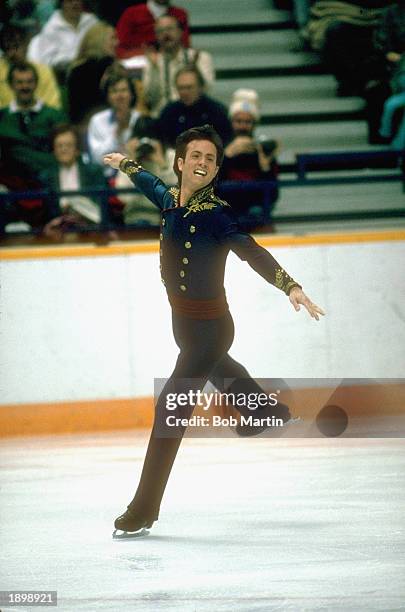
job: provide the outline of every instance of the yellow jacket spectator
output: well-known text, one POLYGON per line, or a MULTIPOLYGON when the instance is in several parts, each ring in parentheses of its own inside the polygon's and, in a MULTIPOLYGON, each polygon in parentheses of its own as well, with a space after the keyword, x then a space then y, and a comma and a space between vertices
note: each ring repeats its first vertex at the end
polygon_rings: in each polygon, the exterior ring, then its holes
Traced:
MULTIPOLYGON (((11 64, 20 63, 26 61, 26 57, 29 40, 27 33, 23 28, 12 25, 6 25, 0 33, 0 47, 3 53, 0 59, 0 108, 8 106, 14 98, 14 94, 7 81, 7 77, 11 64)), ((35 68, 38 76, 38 84, 36 90, 36 97, 49 107, 61 109, 61 100, 60 91, 58 86, 52 69, 43 64, 34 63, 35 68)))

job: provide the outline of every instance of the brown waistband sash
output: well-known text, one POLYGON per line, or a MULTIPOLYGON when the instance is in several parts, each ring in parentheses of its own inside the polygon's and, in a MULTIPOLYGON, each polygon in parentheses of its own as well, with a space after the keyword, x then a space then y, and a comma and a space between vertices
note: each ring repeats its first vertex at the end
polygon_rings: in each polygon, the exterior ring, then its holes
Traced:
POLYGON ((224 316, 228 311, 228 306, 225 295, 223 295, 217 298, 208 300, 196 300, 185 298, 181 296, 168 294, 169 301, 174 312, 179 315, 189 318, 196 319, 215 319, 224 316))

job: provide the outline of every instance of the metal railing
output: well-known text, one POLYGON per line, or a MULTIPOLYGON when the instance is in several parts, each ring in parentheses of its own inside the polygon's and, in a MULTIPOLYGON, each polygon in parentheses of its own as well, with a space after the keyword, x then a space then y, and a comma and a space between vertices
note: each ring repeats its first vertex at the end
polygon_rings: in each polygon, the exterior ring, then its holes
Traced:
MULTIPOLYGON (((405 217, 405 209, 388 209, 344 212, 334 211, 330 213, 273 214, 272 211, 280 189, 307 186, 335 185, 401 181, 405 189, 404 151, 388 151, 386 161, 391 167, 391 171, 383 174, 337 175, 326 177, 308 177, 307 173, 321 162, 328 160, 332 163, 342 161, 344 156, 348 162, 363 160, 364 167, 381 157, 382 152, 360 152, 340 154, 307 154, 297 155, 297 176, 293 178, 269 181, 228 181, 219 183, 216 191, 221 198, 232 200, 233 194, 246 194, 246 198, 253 194, 257 198, 260 193, 259 201, 250 201, 249 205, 257 204, 262 210, 262 217, 258 219, 258 224, 318 221, 357 220, 405 217)), ((18 202, 40 200, 45 207, 47 201, 71 196, 87 196, 99 202, 101 217, 100 223, 77 227, 72 231, 76 233, 99 232, 107 232, 111 230, 130 230, 148 227, 158 227, 140 223, 120 225, 112 221, 110 199, 124 194, 139 193, 139 191, 135 188, 98 188, 63 191, 52 191, 44 189, 15 192, 0 192, 0 233, 4 234, 5 223, 8 209, 18 202)), ((40 235, 43 229, 33 228, 29 231, 21 232, 13 232, 13 235, 24 234, 40 235)))

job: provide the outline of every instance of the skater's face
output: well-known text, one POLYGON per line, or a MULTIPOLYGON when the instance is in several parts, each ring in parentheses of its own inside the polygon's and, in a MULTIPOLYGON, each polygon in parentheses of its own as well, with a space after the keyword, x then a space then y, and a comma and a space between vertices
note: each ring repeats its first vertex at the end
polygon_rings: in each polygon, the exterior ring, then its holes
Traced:
POLYGON ((217 153, 215 145, 211 142, 207 140, 194 140, 187 144, 185 158, 178 158, 178 167, 181 173, 181 186, 196 191, 206 186, 212 182, 216 175, 219 169, 217 165, 217 153))

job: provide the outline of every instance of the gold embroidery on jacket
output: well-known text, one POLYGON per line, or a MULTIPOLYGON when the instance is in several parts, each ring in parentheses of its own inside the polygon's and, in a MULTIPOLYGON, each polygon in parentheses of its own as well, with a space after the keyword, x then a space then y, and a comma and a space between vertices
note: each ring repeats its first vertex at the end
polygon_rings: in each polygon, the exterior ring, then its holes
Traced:
POLYGON ((214 189, 212 185, 209 185, 196 193, 192 197, 188 205, 186 206, 187 210, 186 214, 182 217, 186 218, 185 217, 192 213, 200 212, 206 210, 210 210, 217 207, 218 205, 225 206, 229 206, 229 204, 223 200, 222 200, 214 193, 214 189))
POLYGON ((175 187, 170 187, 168 191, 172 195, 174 202, 175 206, 178 206, 178 201, 180 192, 179 188, 175 187))
POLYGON ((283 289, 284 279, 284 270, 280 268, 278 268, 276 269, 275 278, 275 286, 280 289, 282 290, 283 289))
POLYGON ((206 202, 204 203, 200 203, 196 202, 192 204, 187 206, 187 211, 183 216, 183 218, 187 217, 190 213, 195 213, 200 212, 204 210, 210 210, 214 208, 216 208, 217 204, 213 202, 213 203, 206 202))

